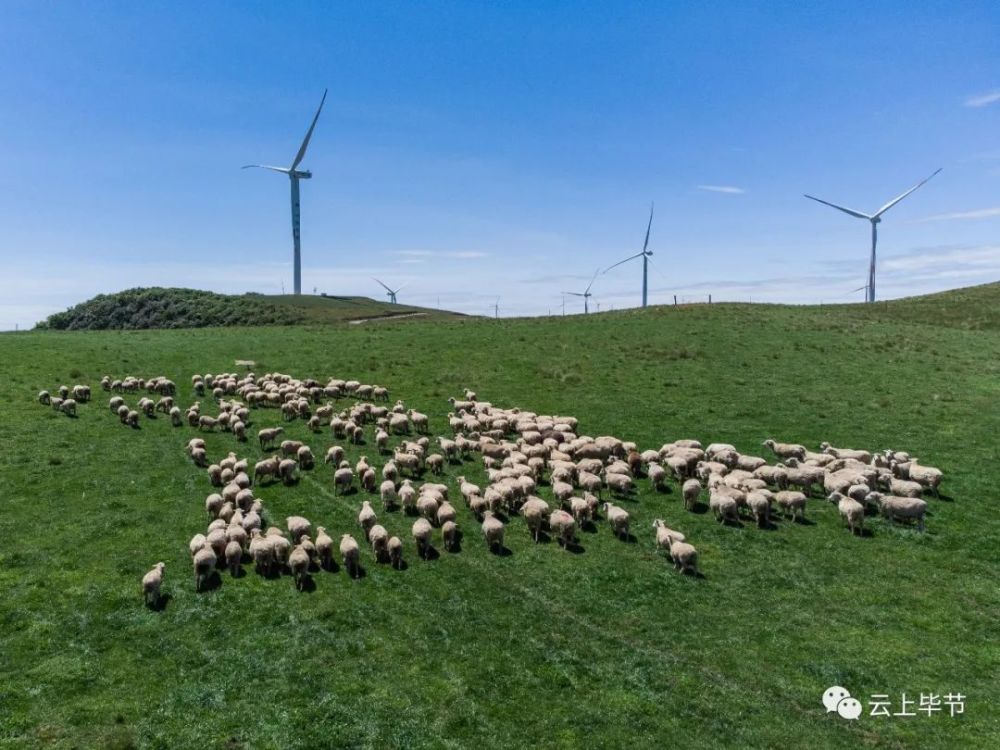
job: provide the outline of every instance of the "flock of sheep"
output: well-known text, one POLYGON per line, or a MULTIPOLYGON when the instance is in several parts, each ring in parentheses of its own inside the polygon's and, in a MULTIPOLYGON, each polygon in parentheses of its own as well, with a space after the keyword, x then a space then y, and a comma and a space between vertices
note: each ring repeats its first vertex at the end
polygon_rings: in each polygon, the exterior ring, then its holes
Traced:
MULTIPOLYGON (((496 407, 467 390, 462 399, 451 398, 447 434, 431 438, 429 417, 397 401, 390 407, 388 388, 333 378, 324 383, 277 373, 192 376, 192 388, 197 398, 211 397, 216 414, 204 415, 197 400, 184 412, 174 404, 177 386, 166 377, 102 379, 102 388, 116 393, 108 405, 125 425, 138 426, 140 415, 168 414, 174 426, 230 432, 238 442, 247 442, 252 413, 269 408, 279 409, 283 421, 304 420, 311 431, 354 445, 368 445, 366 430, 383 463, 376 467, 364 455, 352 468, 340 443, 327 448, 323 462, 331 465, 333 493, 361 491, 379 499, 383 513, 399 509, 416 517, 411 530, 417 556, 427 559, 436 528, 446 550, 455 550, 461 535, 449 485, 440 481, 448 466, 480 457, 488 482, 483 488, 459 475, 455 481, 461 501, 476 519, 488 548, 501 552, 510 518, 521 516, 533 541, 550 533, 565 550, 576 544, 576 530, 604 519, 617 537, 631 539, 631 514, 619 503, 632 497, 638 480, 645 479, 656 492, 676 481, 686 510, 694 510, 707 488, 710 510, 720 522, 739 524, 745 516, 760 526, 770 526, 773 513, 804 519, 808 500, 817 490, 834 503, 850 532, 861 534, 867 510, 879 510, 889 521, 913 521, 923 530, 927 491, 937 495, 943 473, 901 452, 839 448, 823 443, 817 453, 801 445, 765 440, 762 446, 775 456, 773 464, 762 457, 741 454, 730 444, 678 440, 641 452, 636 444, 611 436, 579 435, 578 419, 496 407), (132 409, 123 398, 142 390, 159 398, 141 397, 132 409), (539 495, 547 485, 552 503, 539 495), (428 471, 436 481, 423 481, 428 471)), ((209 527, 188 542, 197 590, 221 567, 236 575, 248 559, 265 576, 286 569, 300 589, 312 568, 334 568, 334 537, 302 516, 289 516, 284 529, 264 521, 270 517, 253 488, 266 483, 294 483, 301 472, 315 470, 315 454, 303 441, 282 438, 286 428, 277 426, 257 430, 259 449, 274 453, 253 463, 232 451, 215 463, 210 462, 204 439, 189 439, 186 451, 217 491, 205 498, 209 527)), ((404 542, 380 524, 371 500, 364 499, 357 519, 362 536, 377 562, 402 566, 404 542)), ((655 543, 681 571, 698 575, 698 550, 661 518, 653 522, 655 543)), ((349 575, 358 576, 361 546, 351 533, 343 533, 337 551, 349 575)), ((68 413, 65 403, 90 400, 87 386, 62 387, 58 399, 43 391, 38 399, 68 413)), ((165 566, 161 561, 142 578, 145 600, 158 601, 165 566)))

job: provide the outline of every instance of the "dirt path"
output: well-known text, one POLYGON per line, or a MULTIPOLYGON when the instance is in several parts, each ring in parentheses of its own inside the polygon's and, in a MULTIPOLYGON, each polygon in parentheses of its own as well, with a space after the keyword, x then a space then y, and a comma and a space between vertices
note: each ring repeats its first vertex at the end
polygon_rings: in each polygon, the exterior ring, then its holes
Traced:
POLYGON ((428 314, 424 312, 394 314, 358 319, 348 320, 349 324, 355 325, 375 321, 395 320, 414 317, 423 316, 428 314))

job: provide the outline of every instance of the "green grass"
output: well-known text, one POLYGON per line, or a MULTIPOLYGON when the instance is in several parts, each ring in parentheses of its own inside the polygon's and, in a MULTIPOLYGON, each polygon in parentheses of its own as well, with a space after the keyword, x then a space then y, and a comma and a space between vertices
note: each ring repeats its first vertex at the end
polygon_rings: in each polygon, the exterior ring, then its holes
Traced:
MULTIPOLYGON (((995 747, 1000 745, 997 624, 1000 608, 997 495, 1000 418, 1000 332, 929 324, 858 307, 831 308, 714 305, 547 319, 385 322, 372 326, 26 333, 0 336, 4 449, 0 455, 0 747, 664 747, 995 747), (205 523, 206 475, 188 462, 182 447, 196 431, 145 418, 137 432, 118 425, 102 392, 71 421, 34 402, 37 390, 80 381, 96 385, 103 374, 169 375, 190 402, 190 374, 232 370, 234 359, 254 359, 259 373, 272 370, 320 378, 334 375, 390 385, 392 396, 430 414, 436 432, 444 431, 448 398, 467 386, 499 405, 578 416, 584 434, 615 434, 650 448, 680 437, 725 441, 756 455, 764 438, 908 450, 946 472, 942 500, 931 499, 926 534, 869 518, 870 538, 851 537, 827 502, 811 500, 808 526, 781 521, 775 531, 719 526, 708 514, 683 512, 677 488, 658 496, 646 486, 629 502, 637 544, 616 541, 604 523, 581 536, 582 555, 531 542, 520 518, 507 528, 508 558, 488 554, 469 512, 459 506, 464 549, 428 563, 415 558, 406 516, 380 513, 380 522, 404 538, 409 569, 397 572, 362 555, 367 577, 353 582, 343 572, 314 574, 315 592, 297 593, 290 579, 224 578, 218 590, 195 594, 186 543, 205 523), (819 696, 833 683, 860 695, 960 691, 968 696, 964 715, 845 721, 824 713, 819 696), (704 579, 678 575, 652 548, 652 518, 664 517, 698 547, 704 579), (138 579, 158 559, 167 563, 163 612, 142 606, 138 579)), ((260 489, 272 520, 299 513, 337 533, 354 531, 362 495, 333 497, 329 467, 321 466, 293 486, 260 489)), ((941 320, 974 318, 960 295, 937 297, 941 320)), ((238 449, 229 434, 205 434, 211 457, 233 449, 257 458, 256 445, 238 449)), ((296 423, 286 429, 321 455, 332 441, 296 423)), ((261 411, 253 429, 280 422, 274 410, 261 411)), ((483 483, 483 470, 469 462, 463 473, 483 483)))

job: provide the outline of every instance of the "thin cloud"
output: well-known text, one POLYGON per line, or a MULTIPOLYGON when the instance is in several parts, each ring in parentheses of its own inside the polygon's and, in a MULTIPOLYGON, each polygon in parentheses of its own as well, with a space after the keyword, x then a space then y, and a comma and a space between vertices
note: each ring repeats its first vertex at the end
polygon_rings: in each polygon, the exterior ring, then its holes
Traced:
POLYGON ((698 185, 697 190, 726 194, 742 194, 746 192, 745 190, 739 187, 733 186, 707 185, 698 185))
POLYGON ((990 92, 969 97, 965 100, 964 105, 967 107, 980 108, 994 103, 1000 101, 1000 88, 990 92))
POLYGON ((440 251, 418 250, 400 250, 398 251, 392 251, 394 255, 401 256, 406 258, 423 259, 435 257, 440 258, 469 259, 474 259, 488 257, 488 253, 480 251, 440 251))
POLYGON ((989 208, 962 212, 956 212, 934 215, 915 220, 913 223, 919 223, 939 221, 962 220, 976 220, 996 217, 1000 216, 1000 207, 989 208))

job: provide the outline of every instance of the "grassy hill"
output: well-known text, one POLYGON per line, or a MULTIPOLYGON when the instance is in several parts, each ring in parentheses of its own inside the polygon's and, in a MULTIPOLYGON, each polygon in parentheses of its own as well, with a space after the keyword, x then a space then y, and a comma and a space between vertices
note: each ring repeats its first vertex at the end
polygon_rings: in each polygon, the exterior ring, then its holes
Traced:
POLYGON ((262 295, 258 294, 226 295, 201 290, 153 287, 132 289, 112 294, 102 294, 46 319, 36 328, 55 330, 162 329, 244 326, 288 325, 306 323, 339 323, 369 319, 400 317, 450 317, 456 314, 431 309, 379 302, 365 297, 332 297, 305 295, 262 295))
MULTIPOLYGON (((991 326, 939 325, 940 320, 971 321, 1000 299, 995 286, 871 308, 708 305, 535 320, 412 320, 369 326, 232 327, 177 331, 38 332, 0 335, 5 450, 0 453, 3 511, 0 524, 0 743, 4 747, 638 747, 986 748, 1000 745, 997 626, 1000 604, 999 514, 1000 332, 991 326), (649 448, 680 437, 730 442, 743 452, 761 455, 763 438, 910 451, 946 473, 941 500, 930 498, 926 533, 868 517, 869 536, 855 537, 842 528, 834 505, 811 499, 805 525, 779 520, 773 530, 718 525, 704 507, 683 511, 676 484, 661 495, 640 480, 636 498, 622 502, 633 516, 634 544, 614 539, 604 521, 580 535, 580 554, 530 541, 521 518, 507 525, 508 557, 489 554, 465 505, 456 502, 465 539, 461 552, 423 563, 416 557, 409 532, 412 518, 379 511, 380 522, 405 540, 408 569, 396 572, 362 553, 367 576, 354 582, 342 572, 314 574, 315 590, 298 594, 289 577, 267 581, 252 573, 196 595, 186 542, 206 525, 207 476, 188 461, 182 448, 196 430, 145 417, 138 431, 119 426, 97 384, 102 374, 169 375, 179 384, 181 405, 191 402, 190 374, 233 370, 235 359, 254 359, 258 370, 385 383, 395 398, 430 414, 435 434, 447 431, 448 398, 467 386, 498 405, 577 416, 586 435, 615 434, 649 448), (869 696, 906 693, 966 694, 962 716, 869 717, 869 696), (661 516, 698 548, 703 579, 678 575, 653 548, 652 520, 661 516), (35 403, 37 390, 77 381, 95 385, 96 397, 73 421, 35 403), (865 714, 855 723, 824 712, 819 696, 837 683, 865 702, 865 714), (167 563, 163 611, 142 607, 138 580, 158 559, 167 563)), ((338 534, 357 531, 356 516, 364 495, 333 496, 330 467, 320 466, 292 487, 266 486, 258 490, 274 521, 298 513, 338 534)), ((239 447, 228 434, 204 433, 210 456, 262 455, 254 442, 239 447)), ((333 440, 287 422, 286 436, 307 441, 319 456, 333 440)), ((460 474, 485 485, 480 463, 448 468, 449 484, 460 474)), ((281 423, 274 411, 260 410, 251 430, 281 423)), ((369 445, 347 449, 350 462, 377 452, 369 445)))

